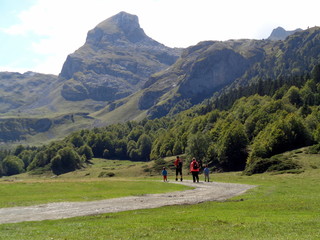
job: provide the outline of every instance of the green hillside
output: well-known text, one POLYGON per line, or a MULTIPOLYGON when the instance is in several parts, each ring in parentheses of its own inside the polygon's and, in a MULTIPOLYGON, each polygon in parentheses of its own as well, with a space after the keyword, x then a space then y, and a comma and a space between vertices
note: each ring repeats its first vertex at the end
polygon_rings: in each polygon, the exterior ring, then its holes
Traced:
MULTIPOLYGON (((187 110, 170 118, 166 117, 152 120, 145 119, 141 121, 128 121, 90 130, 84 129, 77 131, 60 141, 56 141, 38 148, 19 146, 11 153, 3 152, 1 157, 2 167, 2 175, 10 175, 26 171, 33 171, 38 169, 51 170, 57 175, 83 168, 92 157, 118 159, 129 159, 135 161, 159 160, 164 157, 185 154, 189 158, 194 156, 204 164, 208 164, 213 171, 243 171, 247 174, 276 170, 281 171, 292 170, 301 168, 294 161, 275 156, 287 151, 319 143, 320 119, 319 109, 320 101, 320 65, 317 65, 309 75, 298 77, 290 77, 273 82, 262 82, 250 85, 246 91, 230 92, 187 110), (220 110, 218 106, 226 106, 232 107, 220 110)), ((318 148, 316 144, 313 149, 316 153, 318 148)))

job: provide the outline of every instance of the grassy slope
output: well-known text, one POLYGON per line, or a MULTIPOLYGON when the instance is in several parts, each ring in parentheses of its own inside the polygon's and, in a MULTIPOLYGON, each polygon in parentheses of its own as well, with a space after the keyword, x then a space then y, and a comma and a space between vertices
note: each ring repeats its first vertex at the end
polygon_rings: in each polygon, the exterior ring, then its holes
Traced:
POLYGON ((125 122, 130 120, 134 120, 138 121, 144 119, 146 116, 146 110, 140 110, 138 107, 138 102, 142 92, 138 92, 138 93, 131 95, 125 99, 120 101, 125 103, 112 111, 109 111, 109 106, 91 114, 90 116, 91 116, 98 119, 105 124, 111 124, 121 122, 125 122))
POLYGON ((41 133, 35 134, 37 135, 27 136, 27 137, 26 141, 21 143, 27 144, 38 145, 48 144, 49 142, 62 139, 72 132, 77 131, 80 129, 88 128, 88 126, 92 126, 92 120, 81 116, 74 116, 74 124, 71 120, 67 120, 66 119, 65 124, 54 124, 48 131, 41 133))
MULTIPOLYGON (((65 100, 60 93, 62 85, 46 95, 40 96, 37 102, 29 106, 4 114, 0 114, 0 119, 14 118, 18 123, 20 118, 22 122, 24 118, 38 119, 49 118, 54 123, 47 132, 39 132, 31 135, 31 134, 26 135, 26 140, 21 140, 21 142, 8 143, 9 147, 19 144, 36 145, 47 143, 53 140, 57 140, 63 138, 72 132, 80 129, 93 127, 97 119, 89 118, 76 113, 85 113, 89 114, 95 111, 95 108, 101 108, 107 103, 89 100, 74 102, 65 100), (65 115, 66 117, 72 114, 74 115, 74 122, 63 119, 65 115)), ((9 130, 10 126, 8 126, 9 130)))
POLYGON ((320 174, 320 155, 307 155, 300 151, 296 151, 289 154, 296 159, 304 166, 305 172, 298 174, 261 174, 250 176, 243 176, 239 173, 228 173, 212 174, 212 178, 217 181, 257 184, 258 187, 243 195, 224 202, 209 202, 191 206, 187 205, 125 212, 52 221, 32 222, 0 225, 0 239, 320 239, 320 218, 319 214, 320 204, 320 190, 319 186, 320 174))
MULTIPOLYGON (((25 135, 26 139, 18 142, 11 142, 7 144, 8 148, 16 146, 20 144, 37 146, 50 143, 49 142, 62 139, 72 132, 76 131, 80 129, 87 128, 93 124, 93 120, 79 115, 74 115, 74 123, 69 119, 70 113, 66 115, 61 115, 51 119, 53 123, 48 131, 43 132, 39 132, 35 134, 31 135, 25 135)), ((36 120, 38 118, 33 118, 36 120)))
MULTIPOLYGON (((64 114, 69 115, 74 114, 74 118, 75 122, 68 120, 61 121, 61 123, 53 124, 48 131, 37 133, 33 135, 26 135, 26 140, 21 140, 20 142, 8 143, 8 147, 20 144, 35 145, 41 145, 54 140, 58 140, 63 138, 69 134, 80 129, 89 128, 96 126, 102 126, 112 124, 119 122, 125 122, 131 120, 135 120, 140 121, 146 117, 146 111, 142 111, 138 109, 138 98, 133 97, 131 100, 113 111, 109 111, 103 108, 102 110, 94 111, 93 107, 93 101, 71 102, 61 100, 55 107, 58 107, 59 115, 56 111, 52 112, 46 108, 36 110, 41 110, 42 114, 41 116, 33 115, 34 119, 41 118, 48 118, 55 122, 58 119, 63 118, 64 114), (81 115, 77 115, 78 112, 84 112, 89 113, 91 118, 82 117, 81 115), (79 106, 74 106, 76 102, 79 106)), ((1 119, 13 118, 9 115, 0 115, 1 119)), ((23 115, 18 117, 13 117, 19 121, 19 119, 24 117, 23 115)))

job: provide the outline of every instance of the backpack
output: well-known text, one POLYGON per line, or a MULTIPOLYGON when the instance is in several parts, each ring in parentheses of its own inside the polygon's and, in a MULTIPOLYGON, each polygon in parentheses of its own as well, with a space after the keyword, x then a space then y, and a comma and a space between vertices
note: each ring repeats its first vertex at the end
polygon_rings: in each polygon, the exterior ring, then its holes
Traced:
POLYGON ((199 163, 195 162, 193 164, 193 169, 197 170, 198 168, 198 164, 199 163))
POLYGON ((178 166, 179 169, 183 168, 182 167, 182 163, 183 162, 179 161, 178 166))

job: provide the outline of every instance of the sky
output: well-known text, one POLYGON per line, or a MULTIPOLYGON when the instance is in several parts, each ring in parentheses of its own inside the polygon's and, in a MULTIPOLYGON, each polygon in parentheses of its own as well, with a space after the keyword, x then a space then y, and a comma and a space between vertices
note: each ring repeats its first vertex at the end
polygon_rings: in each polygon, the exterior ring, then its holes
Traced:
POLYGON ((85 42, 87 32, 104 20, 122 11, 139 16, 140 25, 148 36, 169 47, 186 47, 194 45, 201 41, 208 40, 222 40, 247 38, 252 39, 263 39, 268 37, 273 29, 280 26, 288 30, 299 28, 305 29, 311 27, 320 25, 319 10, 320 0, 172 0, 0 0, 0 71, 21 72, 31 71, 49 74, 59 74, 66 57, 82 46, 85 42))

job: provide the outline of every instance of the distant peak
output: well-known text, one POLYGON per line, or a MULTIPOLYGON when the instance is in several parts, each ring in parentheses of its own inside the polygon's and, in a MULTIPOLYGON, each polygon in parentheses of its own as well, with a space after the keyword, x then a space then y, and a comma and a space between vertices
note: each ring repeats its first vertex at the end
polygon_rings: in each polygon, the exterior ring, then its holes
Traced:
POLYGON ((123 11, 105 20, 99 24, 92 30, 88 33, 87 42, 98 44, 96 43, 101 43, 101 41, 109 41, 114 42, 121 39, 121 41, 126 39, 130 42, 134 43, 142 41, 147 38, 147 37, 143 30, 140 26, 138 17, 135 15, 127 13, 123 11))
POLYGON ((286 31, 283 27, 279 26, 273 30, 276 31, 284 31, 282 32, 286 31))
POLYGON ((105 31, 111 31, 116 29, 124 32, 131 31, 135 29, 140 29, 140 26, 138 16, 127 13, 123 11, 105 20, 99 24, 98 23, 97 28, 100 28, 105 31))
POLYGON ((285 38, 295 33, 296 32, 302 31, 303 30, 299 28, 294 30, 288 31, 284 29, 285 28, 278 26, 280 27, 278 27, 274 29, 273 30, 271 34, 268 38, 270 40, 285 40, 285 38))
POLYGON ((138 28, 140 27, 139 22, 138 16, 124 12, 125 11, 123 11, 119 13, 106 20, 107 21, 112 21, 112 22, 120 27, 124 27, 130 25, 135 27, 138 28))
POLYGON ((109 18, 110 19, 116 19, 120 20, 125 19, 130 19, 136 21, 138 20, 138 17, 136 15, 128 13, 124 11, 122 11, 117 14, 109 18))

